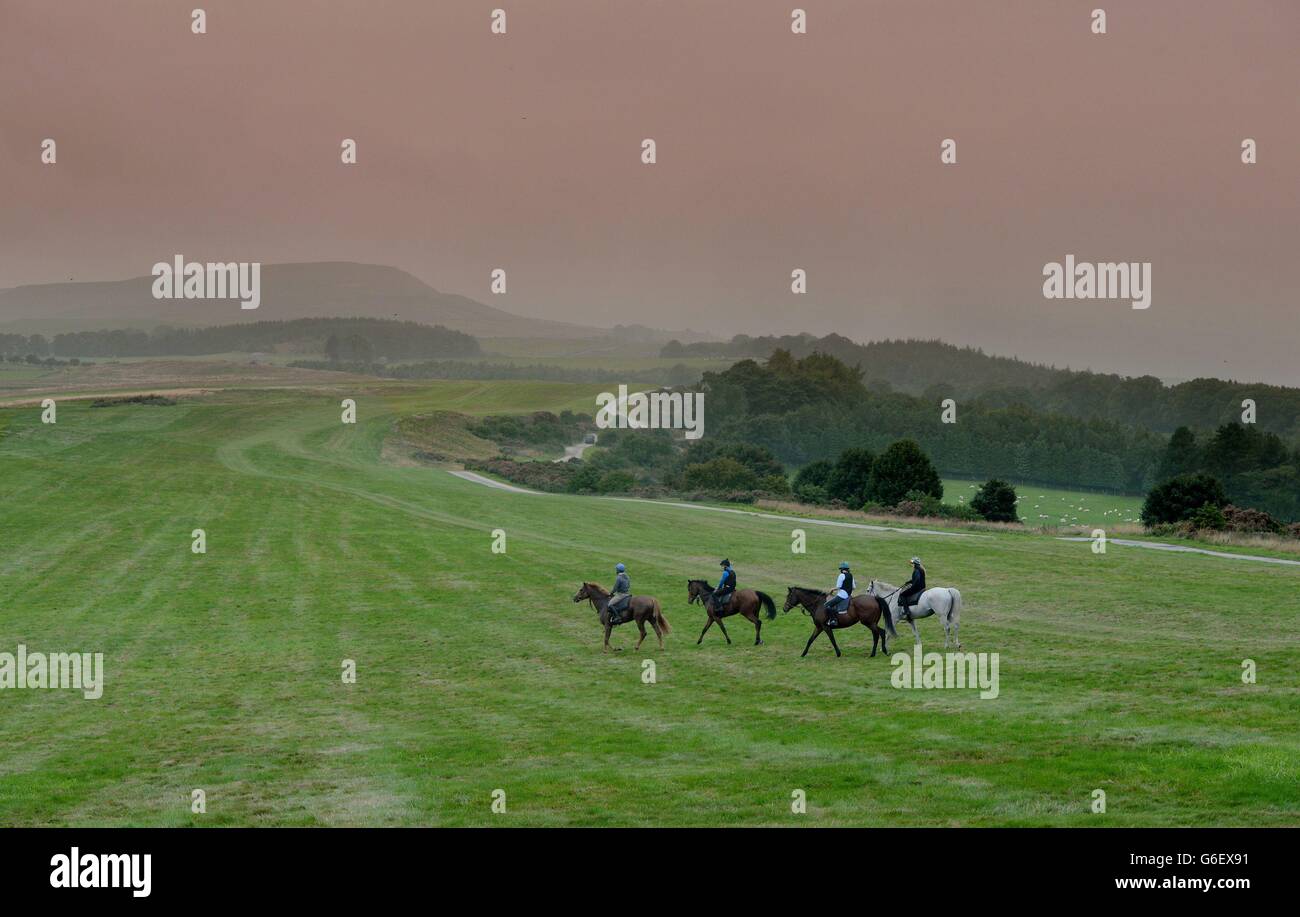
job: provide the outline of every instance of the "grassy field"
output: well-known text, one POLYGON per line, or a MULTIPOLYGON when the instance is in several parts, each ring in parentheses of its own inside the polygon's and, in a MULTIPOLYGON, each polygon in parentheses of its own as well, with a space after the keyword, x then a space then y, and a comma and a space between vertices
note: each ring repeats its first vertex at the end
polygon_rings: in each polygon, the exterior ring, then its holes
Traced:
MULTIPOLYGON (((1103 528, 1117 524, 1135 524, 1140 522, 1139 518, 1143 497, 1078 490, 1072 491, 1013 481, 1019 499, 1018 510, 1023 522, 1031 526, 1086 526, 1095 524, 1103 528)), ((943 482, 945 502, 956 503, 960 498, 968 504, 982 482, 946 478, 943 482)))
MULTIPOLYGON (((808 525, 807 554, 791 554, 791 521, 599 498, 518 494, 488 488, 394 454, 389 436, 399 416, 442 410, 479 414, 589 406, 599 385, 455 382, 403 385, 353 381, 330 388, 223 391, 168 407, 60 404, 57 426, 41 425, 38 408, 10 408, 0 450, 0 651, 104 652, 108 682, 99 701, 71 691, 0 690, 0 825, 409 825, 1259 825, 1300 823, 1297 602, 1300 569, 1115 546, 1096 556, 1087 545, 1026 533, 955 538, 808 525), (721 555, 736 561, 741 583, 783 598, 786 584, 826 585, 839 559, 851 559, 860 578, 901 579, 912 553, 923 554, 933 582, 962 588, 965 649, 1000 654, 1000 696, 986 701, 970 690, 905 691, 891 688, 888 658, 867 658, 868 631, 844 632, 838 660, 823 638, 801 659, 810 624, 796 610, 764 626, 766 645, 755 648, 745 623, 729 624, 732 646, 714 630, 696 647, 703 613, 684 603, 687 576, 715 576, 721 555), (593 612, 569 600, 582 579, 610 582, 615 560, 627 562, 636 591, 657 594, 673 627, 666 650, 631 651, 635 629, 615 632, 620 652, 603 655, 593 612), (357 399, 359 423, 340 424, 340 398, 357 399), (207 554, 190 553, 192 529, 207 531, 207 554), (205 789, 207 814, 190 813, 192 789, 205 789), (1258 684, 1241 683, 1242 659, 1258 664, 1258 684), (807 793, 807 815, 791 814, 792 791, 807 793), (1107 813, 1091 813, 1093 790, 1106 790, 1107 813), (492 553, 493 529, 506 530, 506 553, 492 553), (493 790, 506 791, 506 813, 491 812, 493 790), (339 677, 345 659, 356 660, 356 684, 339 677), (642 683, 643 660, 655 660, 656 684, 642 683)), ((927 649, 939 649, 934 620, 920 622, 927 649)))

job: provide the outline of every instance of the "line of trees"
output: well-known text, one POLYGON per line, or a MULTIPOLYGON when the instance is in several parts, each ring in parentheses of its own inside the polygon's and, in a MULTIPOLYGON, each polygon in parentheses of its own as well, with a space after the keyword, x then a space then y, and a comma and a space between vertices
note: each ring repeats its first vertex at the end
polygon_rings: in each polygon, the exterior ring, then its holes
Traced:
POLYGON ((730 342, 668 343, 660 351, 665 357, 709 356, 761 359, 780 349, 798 360, 820 352, 863 370, 863 382, 876 391, 900 390, 936 403, 949 396, 960 401, 979 400, 989 408, 1024 406, 1039 412, 1083 419, 1098 419, 1168 434, 1181 425, 1206 431, 1240 417, 1245 398, 1258 404, 1258 425, 1294 443, 1300 442, 1300 389, 1202 378, 1170 386, 1152 376, 1131 377, 1065 369, 987 354, 978 348, 958 347, 936 340, 891 340, 861 344, 836 334, 820 337, 803 334, 777 337, 734 336, 730 342))
POLYGON ((310 318, 285 321, 264 321, 196 328, 159 327, 151 331, 124 329, 61 333, 48 338, 42 335, 0 334, 0 354, 75 357, 131 357, 200 355, 233 352, 271 352, 287 345, 327 352, 331 360, 409 360, 456 356, 476 356, 482 352, 478 340, 470 335, 438 325, 427 325, 414 322, 363 318, 310 318))
POLYGON ((1194 431, 1186 427, 1175 429, 1159 462, 1157 476, 1161 486, 1177 481, 1176 486, 1162 490, 1153 505, 1150 514, 1153 524, 1181 520, 1168 518, 1171 512, 1176 516, 1198 497, 1210 495, 1189 508, 1194 509, 1207 502, 1220 506, 1229 504, 1256 509, 1286 521, 1300 521, 1300 450, 1290 450, 1278 435, 1233 421, 1220 427, 1214 433, 1199 439, 1194 431), (1162 506, 1179 506, 1180 510, 1166 511, 1162 506))
POLYGON ((854 447, 880 451, 896 440, 913 439, 942 472, 965 477, 994 477, 1043 484, 1142 493, 1156 482, 1156 467, 1166 442, 1158 434, 1113 422, 1041 412, 1022 405, 999 407, 976 399, 959 405, 956 423, 940 423, 940 402, 865 383, 863 370, 821 353, 799 358, 778 349, 765 364, 745 359, 720 372, 705 372, 701 384, 708 396, 710 438, 749 442, 769 448, 781 461, 798 466, 834 456, 854 447))

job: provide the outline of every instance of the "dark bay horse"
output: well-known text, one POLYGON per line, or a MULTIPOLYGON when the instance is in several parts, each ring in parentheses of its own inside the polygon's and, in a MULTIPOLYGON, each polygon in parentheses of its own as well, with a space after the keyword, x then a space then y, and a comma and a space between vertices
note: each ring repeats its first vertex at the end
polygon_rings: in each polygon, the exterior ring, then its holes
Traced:
POLYGON ((888 655, 887 632, 876 624, 883 615, 887 625, 892 625, 892 618, 887 601, 872 595, 860 594, 852 596, 849 606, 836 616, 836 625, 832 628, 827 628, 828 614, 825 605, 828 594, 820 590, 790 586, 783 610, 788 611, 797 605, 812 617, 815 629, 809 639, 801 656, 806 656, 811 645, 818 635, 825 631, 838 657, 842 655, 834 636, 834 631, 861 622, 873 632, 873 645, 871 656, 875 657, 878 643, 884 654, 888 655))
POLYGON ((708 615, 708 619, 697 641, 698 646, 708 630, 716 621, 728 643, 731 643, 721 619, 736 614, 741 615, 755 625, 755 645, 761 645, 761 620, 759 614, 760 607, 765 609, 768 620, 774 619, 776 615, 774 600, 765 593, 750 589, 737 590, 722 609, 715 608, 712 598, 713 586, 706 580, 691 578, 688 582, 688 605, 698 601, 703 604, 708 615))
MULTIPOLYGON (((651 624, 657 637, 661 650, 664 646, 663 635, 670 633, 670 627, 661 610, 660 604, 656 598, 650 596, 634 595, 630 599, 624 615, 631 613, 631 619, 638 625, 640 636, 633 650, 638 649, 646 637, 646 626, 647 621, 651 624)), ((610 650, 609 639, 613 627, 608 610, 610 593, 598 584, 585 581, 573 598, 574 604, 586 600, 590 601, 598 616, 598 620, 604 628, 604 650, 610 650)))

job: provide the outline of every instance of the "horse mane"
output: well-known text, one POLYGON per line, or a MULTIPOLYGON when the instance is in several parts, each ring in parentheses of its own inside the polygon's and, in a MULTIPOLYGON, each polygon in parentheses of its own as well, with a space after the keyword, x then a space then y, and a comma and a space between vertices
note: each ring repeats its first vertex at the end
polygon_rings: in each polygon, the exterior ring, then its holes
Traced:
POLYGON ((603 595, 607 596, 610 594, 603 587, 596 583, 592 582, 584 582, 583 586, 599 591, 603 595))
POLYGON ((702 584, 711 590, 715 587, 706 579, 688 579, 688 584, 700 583, 702 584))
POLYGON ((823 595, 828 595, 826 591, 818 589, 805 587, 791 586, 789 588, 795 591, 813 593, 823 595))
POLYGON ((877 579, 874 581, 878 590, 885 593, 893 591, 897 588, 893 585, 877 579))

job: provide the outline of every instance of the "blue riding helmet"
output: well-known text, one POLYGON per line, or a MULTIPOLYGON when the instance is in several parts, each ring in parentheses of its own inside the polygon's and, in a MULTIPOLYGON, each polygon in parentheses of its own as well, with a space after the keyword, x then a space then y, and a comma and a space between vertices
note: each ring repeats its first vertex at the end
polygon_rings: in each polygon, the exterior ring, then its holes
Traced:
POLYGON ((850 565, 846 562, 841 562, 839 566, 839 570, 848 570, 850 565))
POLYGON ((616 564, 615 569, 617 573, 621 573, 625 572, 625 565, 621 562, 616 564))

